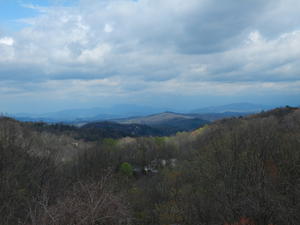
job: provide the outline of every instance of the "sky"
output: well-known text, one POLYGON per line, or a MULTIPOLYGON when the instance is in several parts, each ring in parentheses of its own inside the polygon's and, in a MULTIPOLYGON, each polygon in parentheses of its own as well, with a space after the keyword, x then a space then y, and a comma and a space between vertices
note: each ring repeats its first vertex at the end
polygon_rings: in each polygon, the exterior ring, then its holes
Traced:
POLYGON ((127 0, 0 0, 0 112, 23 112, 40 113, 75 108, 104 107, 117 104, 131 104, 178 109, 189 109, 240 102, 248 102, 269 105, 300 105, 300 0, 292 0, 127 0))

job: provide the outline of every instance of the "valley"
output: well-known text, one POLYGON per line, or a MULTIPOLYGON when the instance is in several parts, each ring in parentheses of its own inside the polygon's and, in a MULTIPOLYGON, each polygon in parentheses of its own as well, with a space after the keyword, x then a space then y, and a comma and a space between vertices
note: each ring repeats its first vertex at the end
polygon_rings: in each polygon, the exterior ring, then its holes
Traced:
POLYGON ((0 220, 7 225, 17 223, 39 225, 99 224, 114 225, 126 224, 130 225, 187 224, 191 225, 208 224, 253 224, 258 225, 279 224, 296 224, 299 219, 299 200, 300 130, 300 108, 285 107, 250 115, 220 119, 199 124, 193 115, 166 113, 120 120, 112 122, 95 122, 78 127, 62 124, 52 124, 29 122, 22 122, 6 117, 0 118, 0 180, 1 188, 0 195, 1 203, 0 220), (159 126, 171 126, 181 128, 183 122, 188 131, 177 131, 169 135, 155 134, 159 126), (187 126, 186 120, 199 125, 195 128, 187 126))

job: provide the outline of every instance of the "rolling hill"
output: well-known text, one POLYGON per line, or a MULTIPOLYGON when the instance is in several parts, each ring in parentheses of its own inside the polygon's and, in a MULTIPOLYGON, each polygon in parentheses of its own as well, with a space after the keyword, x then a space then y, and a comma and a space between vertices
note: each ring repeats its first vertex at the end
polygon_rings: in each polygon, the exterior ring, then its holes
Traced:
POLYGON ((190 131, 198 128, 202 126, 211 123, 207 120, 203 119, 197 115, 182 114, 178 113, 169 112, 165 112, 163 113, 155 114, 143 117, 138 117, 125 119, 113 120, 116 122, 122 124, 137 124, 150 126, 157 129, 166 131, 167 133, 171 134, 175 133, 179 131, 190 131))

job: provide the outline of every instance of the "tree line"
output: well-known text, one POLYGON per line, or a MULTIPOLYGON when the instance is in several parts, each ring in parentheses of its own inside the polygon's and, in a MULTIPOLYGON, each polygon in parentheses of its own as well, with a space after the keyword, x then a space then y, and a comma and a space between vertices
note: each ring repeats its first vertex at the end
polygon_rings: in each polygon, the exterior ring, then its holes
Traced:
POLYGON ((245 117, 220 120, 191 132, 183 132, 167 137, 130 137, 118 139, 106 138, 91 142, 73 139, 67 132, 56 134, 38 131, 27 124, 7 118, 0 118, 0 220, 3 225, 19 224, 26 225, 124 225, 169 225, 173 224, 190 225, 296 225, 300 219, 300 109, 287 107, 245 117), (138 173, 146 170, 151 172, 138 173))

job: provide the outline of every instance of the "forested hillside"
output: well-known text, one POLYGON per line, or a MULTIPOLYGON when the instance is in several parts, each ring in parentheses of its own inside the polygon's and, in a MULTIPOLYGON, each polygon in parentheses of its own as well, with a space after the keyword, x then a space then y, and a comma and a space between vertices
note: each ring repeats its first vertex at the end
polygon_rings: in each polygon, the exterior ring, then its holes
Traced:
POLYGON ((300 216, 300 109, 287 107, 245 117, 220 120, 190 132, 183 132, 167 137, 147 137, 101 138, 90 141, 74 138, 73 131, 66 127, 59 132, 53 132, 46 129, 37 129, 40 125, 29 123, 23 123, 7 118, 0 118, 0 224, 7 225, 17 224, 30 225, 175 225, 299 225, 300 216))
POLYGON ((140 117, 139 120, 134 120, 108 121, 92 122, 81 124, 76 126, 68 124, 61 123, 53 124, 49 124, 42 122, 27 122, 28 126, 39 132, 47 132, 59 135, 60 134, 68 135, 76 139, 82 139, 86 141, 98 141, 105 138, 139 137, 156 136, 167 136, 176 134, 178 132, 187 131, 191 131, 202 126, 206 125, 210 123, 210 121, 205 120, 198 118, 193 117, 183 118, 188 116, 182 116, 178 118, 167 118, 161 117, 161 114, 156 114, 156 116, 159 120, 153 123, 149 122, 144 123, 142 119, 147 120, 147 117, 140 117))
POLYGON ((95 122, 86 124, 80 127, 78 127, 71 125, 67 125, 62 123, 56 124, 48 124, 43 122, 35 123, 27 123, 30 127, 36 131, 41 132, 45 132, 54 134, 59 135, 66 134, 78 140, 91 141, 99 141, 108 138, 136 137, 145 136, 163 136, 171 134, 176 133, 178 130, 173 131, 173 133, 170 133, 168 129, 159 129, 151 127, 146 125, 138 124, 120 124, 113 122, 103 121, 105 122, 95 122))

